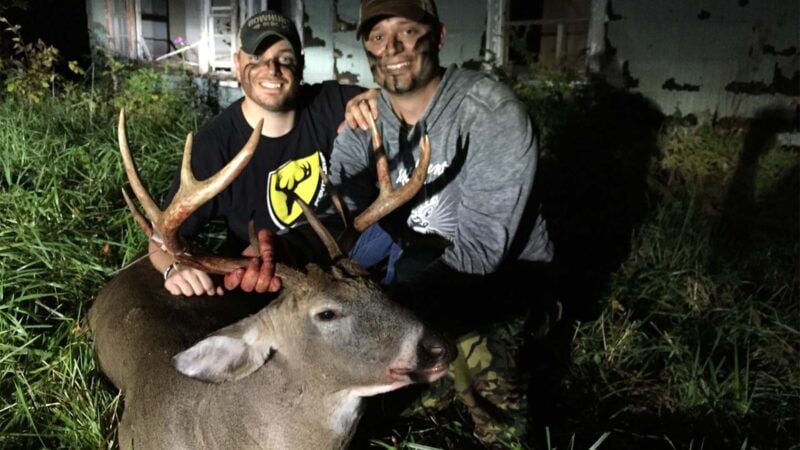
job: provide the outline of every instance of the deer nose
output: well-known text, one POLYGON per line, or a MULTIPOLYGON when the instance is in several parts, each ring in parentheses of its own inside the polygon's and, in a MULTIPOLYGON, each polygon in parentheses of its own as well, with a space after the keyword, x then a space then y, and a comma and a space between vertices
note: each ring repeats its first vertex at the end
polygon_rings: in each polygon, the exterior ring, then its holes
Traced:
POLYGON ((448 363, 455 359, 457 354, 457 350, 454 344, 450 340, 438 335, 426 335, 419 343, 418 360, 420 366, 432 366, 441 363, 448 363))
POLYGON ((437 356, 437 357, 445 352, 446 352, 446 347, 442 344, 439 343, 432 345, 426 350, 433 356, 437 356))

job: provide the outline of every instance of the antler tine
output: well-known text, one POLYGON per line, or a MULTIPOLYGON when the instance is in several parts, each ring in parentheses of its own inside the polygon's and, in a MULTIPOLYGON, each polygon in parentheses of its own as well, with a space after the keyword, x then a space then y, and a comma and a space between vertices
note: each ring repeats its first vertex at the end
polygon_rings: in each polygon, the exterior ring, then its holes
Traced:
POLYGON ((341 196, 335 186, 330 181, 327 175, 324 171, 320 171, 320 175, 326 187, 329 191, 332 204, 338 213, 343 223, 346 228, 350 226, 351 222, 349 210, 343 201, 341 196))
POLYGON ((372 136, 373 150, 376 157, 376 167, 379 189, 379 194, 376 200, 365 210, 355 218, 353 225, 356 231, 361 232, 402 205, 407 202, 417 194, 423 185, 426 177, 430 160, 430 141, 427 134, 423 135, 420 144, 419 161, 408 182, 398 189, 393 189, 389 173, 388 160, 376 125, 372 117, 368 115, 372 136))
POLYGON ((178 230, 185 219, 201 206, 227 187, 241 172, 248 163, 255 151, 260 137, 264 119, 260 119, 244 147, 218 172, 206 180, 198 181, 192 173, 191 164, 192 134, 187 135, 180 174, 180 185, 172 201, 163 213, 161 219, 157 224, 157 229, 161 232, 165 248, 172 252, 179 252, 183 250, 183 244, 180 240, 178 230))
MULTIPOLYGON (((146 215, 154 221, 158 221, 161 216, 161 211, 153 200, 146 188, 142 184, 130 152, 127 140, 124 109, 120 110, 118 125, 118 143, 126 174, 135 195, 145 211, 146 215)), ((135 207, 130 209, 137 212, 134 215, 141 226, 140 217, 140 213, 137 217, 138 210, 135 207)), ((151 228, 148 237, 152 237, 152 230, 151 228)), ((126 194, 126 202, 130 200, 126 194)), ((147 234, 148 230, 143 228, 147 234)))
POLYGON ((325 246, 332 261, 334 261, 341 257, 343 254, 336 240, 322 223, 313 211, 312 208, 296 195, 294 195, 294 200, 300 207, 304 215, 309 223, 325 246))
POLYGON ((135 220, 143 231, 149 237, 147 238, 152 238, 153 234, 153 229, 150 223, 140 212, 133 202, 125 189, 124 188, 121 190, 125 201, 135 220))
MULTIPOLYGON (((163 211, 158 207, 147 190, 141 182, 129 149, 125 128, 125 117, 123 109, 120 113, 118 128, 119 145, 126 173, 133 191, 153 225, 152 228, 125 194, 126 200, 135 218, 149 238, 160 242, 165 250, 176 256, 185 256, 186 246, 179 237, 178 231, 182 222, 198 208, 228 186, 241 172, 248 163, 255 151, 259 140, 263 123, 263 119, 257 124, 246 144, 232 160, 216 174, 206 180, 198 181, 192 173, 191 164, 192 134, 188 135, 185 143, 180 178, 180 185, 170 205, 163 211)), ((238 263, 226 262, 223 267, 238 263)))

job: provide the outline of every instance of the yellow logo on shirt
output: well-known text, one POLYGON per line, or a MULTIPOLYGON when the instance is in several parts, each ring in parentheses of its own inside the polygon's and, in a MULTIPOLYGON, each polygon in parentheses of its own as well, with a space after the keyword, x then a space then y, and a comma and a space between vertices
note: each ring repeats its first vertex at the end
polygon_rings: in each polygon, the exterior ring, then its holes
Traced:
POLYGON ((317 152, 304 158, 287 162, 282 166, 269 174, 267 202, 269 212, 272 219, 280 228, 285 228, 291 225, 302 213, 301 207, 295 203, 294 196, 298 197, 307 204, 315 206, 322 184, 320 174, 323 164, 321 153, 317 152))

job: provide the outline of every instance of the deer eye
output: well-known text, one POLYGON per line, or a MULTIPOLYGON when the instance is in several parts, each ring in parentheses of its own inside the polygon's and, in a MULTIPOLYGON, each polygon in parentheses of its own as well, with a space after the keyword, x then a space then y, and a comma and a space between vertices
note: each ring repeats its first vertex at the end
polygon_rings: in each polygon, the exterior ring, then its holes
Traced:
POLYGON ((339 317, 339 314, 332 310, 323 310, 315 315, 316 319, 324 322, 331 321, 339 317))

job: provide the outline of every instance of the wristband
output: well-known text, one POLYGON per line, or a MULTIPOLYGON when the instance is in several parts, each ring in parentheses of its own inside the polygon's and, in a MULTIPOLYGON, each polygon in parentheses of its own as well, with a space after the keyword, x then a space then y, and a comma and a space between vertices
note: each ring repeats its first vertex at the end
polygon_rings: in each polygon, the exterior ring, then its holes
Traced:
POLYGON ((173 271, 178 267, 179 263, 176 261, 171 264, 164 270, 163 275, 165 281, 169 278, 173 271))

